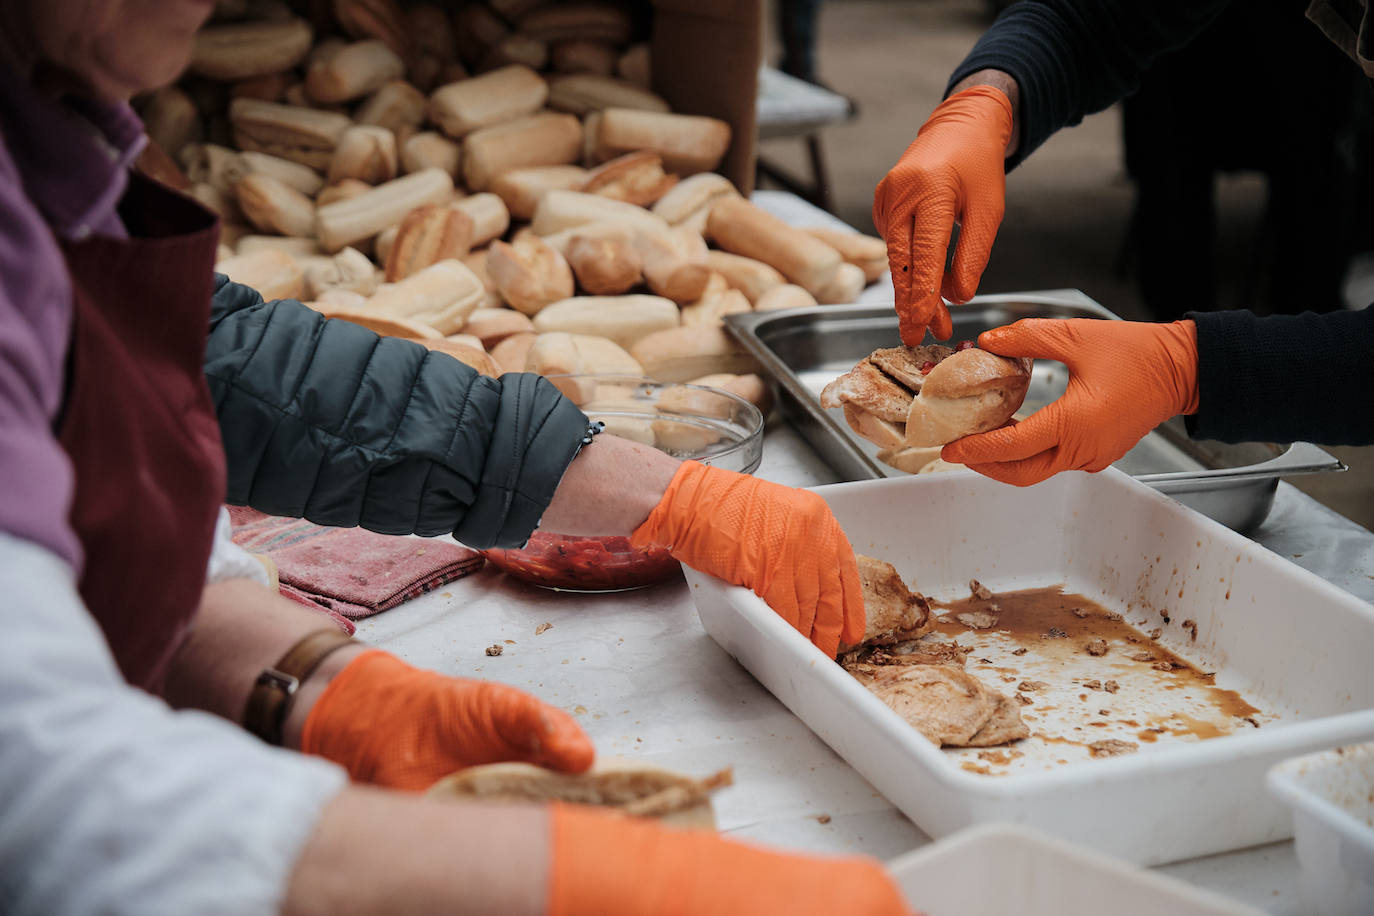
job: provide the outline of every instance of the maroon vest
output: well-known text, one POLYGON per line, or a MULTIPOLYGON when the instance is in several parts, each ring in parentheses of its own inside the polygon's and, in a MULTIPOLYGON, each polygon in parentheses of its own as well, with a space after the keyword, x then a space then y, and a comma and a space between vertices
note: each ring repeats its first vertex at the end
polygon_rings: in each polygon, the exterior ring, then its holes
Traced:
POLYGON ((203 372, 218 227, 214 217, 188 199, 135 175, 120 207, 130 239, 92 238, 62 244, 75 301, 67 391, 57 431, 75 469, 75 493, 70 519, 85 552, 79 587, 84 601, 101 626, 127 681, 154 691, 200 602, 217 513, 225 493, 225 468, 218 423, 203 372))

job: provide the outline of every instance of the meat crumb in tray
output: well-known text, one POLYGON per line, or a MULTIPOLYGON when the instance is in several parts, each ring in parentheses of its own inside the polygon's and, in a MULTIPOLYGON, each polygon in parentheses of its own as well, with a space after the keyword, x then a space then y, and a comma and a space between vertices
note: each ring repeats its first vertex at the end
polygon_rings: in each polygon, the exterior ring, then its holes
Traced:
MULTIPOLYGON (((982 775, 1000 775, 1136 753, 1148 745, 1220 737, 1273 720, 1235 692, 1215 686, 1214 673, 1203 671, 1156 641, 1162 629, 1142 633, 1116 612, 1059 585, 998 593, 971 579, 969 597, 937 602, 907 588, 896 569, 883 561, 859 556, 869 628, 860 644, 843 648, 838 662, 855 678, 926 737, 959 761, 961 769, 982 775)), ((1181 627, 1196 640, 1196 623, 1187 619, 1181 627)))

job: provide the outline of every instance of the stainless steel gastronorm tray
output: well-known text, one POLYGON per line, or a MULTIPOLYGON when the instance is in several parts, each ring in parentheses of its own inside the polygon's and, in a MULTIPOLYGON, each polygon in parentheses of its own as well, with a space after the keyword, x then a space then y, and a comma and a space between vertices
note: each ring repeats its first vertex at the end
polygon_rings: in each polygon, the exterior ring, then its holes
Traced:
MULTIPOLYGON (((823 386, 877 348, 898 344, 897 318, 890 306, 855 304, 726 315, 726 328, 746 347, 776 384, 782 410, 827 463, 845 480, 907 476, 876 459, 877 448, 851 431, 840 410, 821 408, 818 395, 823 386)), ((1190 440, 1177 417, 1152 431, 1115 466, 1242 534, 1256 528, 1269 513, 1280 477, 1346 469, 1338 459, 1310 443, 1226 443, 1190 440)), ((1029 317, 1118 319, 1116 315, 1076 289, 980 296, 952 311, 954 340, 973 339, 982 331, 1029 317)), ((1067 385, 1067 369, 1058 362, 1037 359, 1024 408, 1037 409, 1062 395, 1067 385)))

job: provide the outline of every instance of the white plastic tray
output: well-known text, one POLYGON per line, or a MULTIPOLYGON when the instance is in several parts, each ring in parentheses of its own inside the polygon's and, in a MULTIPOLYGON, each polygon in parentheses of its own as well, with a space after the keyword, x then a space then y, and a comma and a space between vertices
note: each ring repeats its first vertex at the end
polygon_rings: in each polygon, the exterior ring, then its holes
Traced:
POLYGON ((1151 628, 1170 610, 1159 642, 1216 676, 1217 687, 1236 690, 1264 712, 1264 725, 1204 741, 1160 741, 1128 756, 1103 759, 1076 758, 1051 768, 1002 770, 991 776, 962 769, 961 753, 938 750, 748 591, 687 571, 705 631, 919 827, 937 837, 988 819, 1020 822, 1138 863, 1157 864, 1283 839, 1292 834, 1287 812, 1263 790, 1267 768, 1290 755, 1374 738, 1374 679, 1367 675, 1374 652, 1374 608, 1116 470, 1063 474, 1032 488, 1008 487, 967 471, 819 487, 858 551, 890 561, 929 597, 963 598, 974 576, 996 592, 1059 584, 1151 628), (1184 620, 1196 621, 1196 638, 1182 627, 1184 620))
POLYGON ((1309 755, 1284 762, 1268 773, 1270 792, 1293 808, 1296 853, 1300 866, 1300 896, 1306 912, 1334 916, 1374 913, 1374 742, 1309 755))
POLYGON ((1158 916, 1259 916, 1259 911, 1177 881, 1015 824, 997 823, 974 827, 890 861, 887 866, 913 908, 928 914, 1016 914, 1020 916, 1158 916))

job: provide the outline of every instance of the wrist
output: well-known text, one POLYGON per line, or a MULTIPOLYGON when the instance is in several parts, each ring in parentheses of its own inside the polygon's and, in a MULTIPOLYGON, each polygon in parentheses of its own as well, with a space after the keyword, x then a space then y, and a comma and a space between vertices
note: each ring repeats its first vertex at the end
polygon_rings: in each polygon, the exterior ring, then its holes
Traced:
POLYGON ((991 69, 985 69, 969 74, 952 87, 948 93, 947 98, 976 86, 986 86, 998 90, 1007 100, 1010 105, 1011 115, 1011 125, 1010 134, 1006 144, 1004 158, 1008 158, 1014 154, 1019 146, 1019 85, 1013 76, 1003 71, 991 69))
POLYGON ((333 679, 369 647, 364 644, 355 642, 332 651, 298 686, 282 724, 282 734, 281 746, 293 750, 301 750, 301 738, 305 723, 315 704, 333 679))

